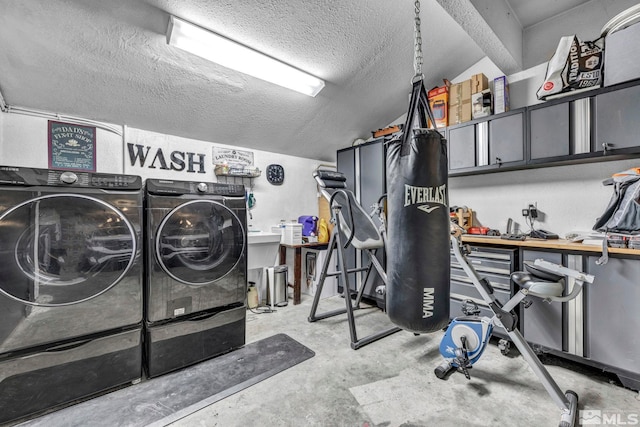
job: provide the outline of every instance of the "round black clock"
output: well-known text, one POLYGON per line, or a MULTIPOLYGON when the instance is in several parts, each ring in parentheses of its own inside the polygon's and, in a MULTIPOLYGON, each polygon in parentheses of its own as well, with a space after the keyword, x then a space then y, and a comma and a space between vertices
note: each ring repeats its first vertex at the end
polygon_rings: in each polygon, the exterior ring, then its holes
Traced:
POLYGON ((284 180, 284 169, 282 165, 276 164, 271 164, 267 166, 266 173, 267 179, 271 184, 278 185, 282 184, 284 180))

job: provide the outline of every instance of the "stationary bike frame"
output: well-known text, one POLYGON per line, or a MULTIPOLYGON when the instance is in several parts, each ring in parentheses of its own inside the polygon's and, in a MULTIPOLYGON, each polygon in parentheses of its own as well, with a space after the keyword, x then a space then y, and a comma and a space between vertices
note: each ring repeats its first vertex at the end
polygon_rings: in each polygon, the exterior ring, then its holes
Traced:
MULTIPOLYGON (((557 275, 575 278, 575 283, 572 291, 569 295, 558 297, 540 294, 522 288, 507 302, 503 305, 497 300, 489 282, 480 276, 467 260, 457 236, 452 234, 451 240, 454 253, 459 263, 485 301, 493 311, 494 315, 491 319, 476 316, 454 319, 448 329, 445 337, 456 324, 472 329, 468 333, 477 333, 479 324, 490 322, 482 332, 473 340, 478 339, 481 347, 472 355, 468 354, 469 366, 478 360, 489 340, 493 325, 502 327, 520 352, 561 412, 560 427, 574 426, 576 417, 578 397, 576 393, 569 390, 564 394, 516 327, 517 323, 517 316, 513 310, 526 296, 534 296, 550 301, 566 302, 576 297, 580 292, 584 282, 593 283, 595 277, 584 273, 541 260, 536 260, 535 265, 539 268, 557 275)), ((436 373, 439 378, 443 378, 448 371, 458 367, 454 358, 450 358, 443 354, 448 359, 436 369, 436 373)))

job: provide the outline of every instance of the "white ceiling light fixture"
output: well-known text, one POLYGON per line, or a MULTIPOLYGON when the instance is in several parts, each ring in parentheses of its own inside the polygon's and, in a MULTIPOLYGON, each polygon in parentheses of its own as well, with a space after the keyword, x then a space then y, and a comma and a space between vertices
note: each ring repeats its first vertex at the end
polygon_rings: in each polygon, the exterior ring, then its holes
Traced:
POLYGON ((324 81, 284 63, 208 30, 171 15, 167 33, 167 44, 177 47, 228 68, 233 69, 252 76, 302 93, 314 97, 320 92, 325 85, 324 81))

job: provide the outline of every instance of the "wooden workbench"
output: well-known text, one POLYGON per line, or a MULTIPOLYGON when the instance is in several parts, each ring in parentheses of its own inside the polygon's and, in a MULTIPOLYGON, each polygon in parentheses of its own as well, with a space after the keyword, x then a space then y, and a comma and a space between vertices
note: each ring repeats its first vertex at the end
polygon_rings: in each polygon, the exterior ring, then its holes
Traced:
MULTIPOLYGON (((462 242, 467 243, 479 243, 500 246, 509 246, 524 247, 542 249, 551 249, 581 252, 593 252, 602 253, 602 247, 599 245, 594 245, 577 243, 562 239, 556 239, 548 240, 527 238, 525 241, 515 240, 508 240, 497 237, 490 237, 478 235, 469 235, 467 234, 462 236, 462 242)), ((636 249, 608 247, 608 254, 640 255, 640 250, 636 249)))

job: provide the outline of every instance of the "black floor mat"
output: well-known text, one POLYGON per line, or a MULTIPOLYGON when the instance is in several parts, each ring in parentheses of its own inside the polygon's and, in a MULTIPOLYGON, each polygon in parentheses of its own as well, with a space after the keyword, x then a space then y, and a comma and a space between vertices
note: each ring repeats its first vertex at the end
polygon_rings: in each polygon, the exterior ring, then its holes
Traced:
POLYGON ((237 350, 188 368, 140 383, 20 424, 26 426, 66 427, 79 426, 164 426, 293 366, 314 356, 313 351, 284 334, 280 334, 249 344, 237 350))

